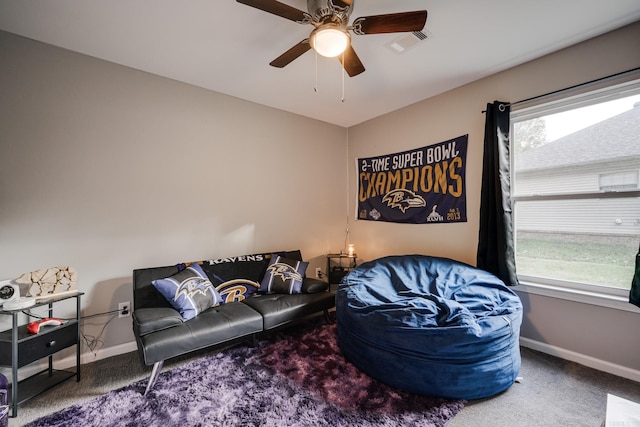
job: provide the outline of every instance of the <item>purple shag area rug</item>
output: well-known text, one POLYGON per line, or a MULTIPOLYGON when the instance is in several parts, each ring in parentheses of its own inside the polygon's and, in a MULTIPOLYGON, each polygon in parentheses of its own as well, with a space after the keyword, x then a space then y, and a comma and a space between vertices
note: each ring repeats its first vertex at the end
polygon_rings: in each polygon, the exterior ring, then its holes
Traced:
POLYGON ((241 345, 188 362, 181 367, 162 373, 153 390, 145 398, 146 379, 99 397, 36 420, 28 426, 164 426, 363 426, 443 426, 463 408, 465 401, 441 399, 417 395, 394 389, 368 377, 344 359, 337 345, 335 324, 318 326, 299 329, 288 329, 253 347, 241 345))

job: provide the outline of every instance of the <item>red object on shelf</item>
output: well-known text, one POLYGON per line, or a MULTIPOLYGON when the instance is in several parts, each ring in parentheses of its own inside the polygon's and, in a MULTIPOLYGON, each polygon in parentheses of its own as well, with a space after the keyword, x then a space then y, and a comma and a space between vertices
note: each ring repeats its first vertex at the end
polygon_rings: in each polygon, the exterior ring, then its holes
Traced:
POLYGON ((32 334, 38 334, 41 326, 55 325, 58 326, 62 324, 61 320, 57 318, 46 318, 41 320, 29 323, 27 327, 28 332, 32 334))

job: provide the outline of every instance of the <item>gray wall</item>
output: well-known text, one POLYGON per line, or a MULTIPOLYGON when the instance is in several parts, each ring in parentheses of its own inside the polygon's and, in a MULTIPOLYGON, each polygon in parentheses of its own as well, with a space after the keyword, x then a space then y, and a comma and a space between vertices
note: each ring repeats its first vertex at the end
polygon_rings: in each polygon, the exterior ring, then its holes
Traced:
MULTIPOLYGON (((79 289, 85 293, 82 306, 85 315, 116 309, 119 301, 132 301, 131 269, 272 250, 301 249, 304 257, 324 267, 324 254, 342 248, 346 210, 346 172, 343 160, 346 156, 346 129, 226 96, 5 33, 0 31, 0 130, 0 279, 12 279, 27 271, 61 265, 71 265, 79 271, 79 289)), ((129 318, 113 320, 104 331, 102 349, 134 342, 129 318)), ((107 317, 85 322, 85 333, 97 336, 107 317)))
MULTIPOLYGON (((351 236, 361 258, 371 259, 390 254, 418 253, 445 256, 474 264, 477 250, 484 121, 483 111, 487 103, 495 100, 514 102, 624 71, 640 66, 640 22, 483 79, 356 126, 349 129, 350 178, 356 176, 355 159, 391 153, 436 143, 469 133, 469 144, 467 158, 467 192, 468 222, 463 224, 443 224, 421 225, 377 223, 369 221, 358 221, 351 225, 351 236)), ((546 349, 561 349, 566 354, 579 354, 583 361, 594 361, 602 366, 612 364, 621 370, 630 370, 640 380, 640 338, 640 310, 630 312, 521 292, 526 311, 522 332, 523 337, 541 344, 546 349)), ((350 179, 350 211, 355 212, 356 182, 350 179)))

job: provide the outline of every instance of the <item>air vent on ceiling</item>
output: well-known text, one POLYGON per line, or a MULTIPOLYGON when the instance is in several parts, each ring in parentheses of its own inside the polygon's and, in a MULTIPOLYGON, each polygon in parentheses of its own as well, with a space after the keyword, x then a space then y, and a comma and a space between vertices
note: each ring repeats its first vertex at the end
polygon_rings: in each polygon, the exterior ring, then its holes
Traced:
POLYGON ((432 35, 426 28, 422 31, 416 31, 400 35, 394 39, 384 45, 392 51, 397 54, 401 54, 405 52, 409 49, 415 46, 422 41, 432 37, 432 35))

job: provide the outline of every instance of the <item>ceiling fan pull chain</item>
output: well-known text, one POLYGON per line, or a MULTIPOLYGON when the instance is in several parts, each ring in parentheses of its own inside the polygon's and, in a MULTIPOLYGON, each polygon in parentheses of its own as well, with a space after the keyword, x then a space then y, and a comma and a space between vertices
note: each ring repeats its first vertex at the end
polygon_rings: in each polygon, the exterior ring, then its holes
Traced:
MULTIPOLYGON (((342 81, 342 97, 341 102, 344 103, 345 101, 345 72, 344 67, 340 66, 342 81)), ((344 51, 342 54, 342 63, 343 65, 345 60, 344 55, 344 51)))
POLYGON ((317 51, 314 56, 315 56, 315 77, 314 92, 318 93, 318 56, 317 51))

